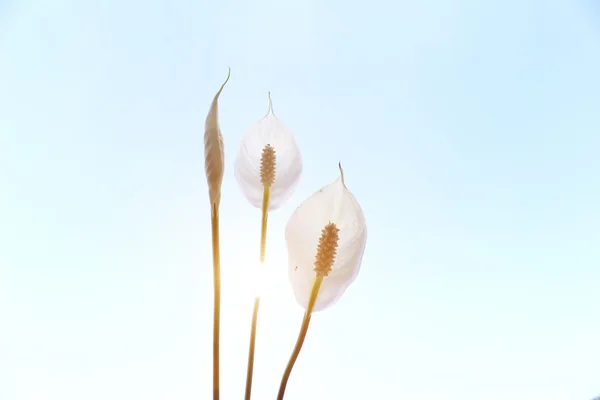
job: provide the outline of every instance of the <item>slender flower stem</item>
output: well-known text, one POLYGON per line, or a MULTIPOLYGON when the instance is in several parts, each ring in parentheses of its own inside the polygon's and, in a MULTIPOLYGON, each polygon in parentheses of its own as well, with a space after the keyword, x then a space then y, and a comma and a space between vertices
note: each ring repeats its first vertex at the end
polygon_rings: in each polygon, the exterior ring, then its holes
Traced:
MULTIPOLYGON (((256 336, 258 313, 260 305, 260 295, 257 295, 254 300, 249 350, 247 372, 245 396, 245 400, 250 400, 251 396, 253 373, 254 360, 256 336)), ((261 230, 260 253, 260 268, 263 268, 265 258, 267 229, 268 209, 270 194, 270 187, 265 187, 263 194, 261 230)))
POLYGON ((262 212, 261 229, 260 254, 260 263, 263 264, 265 259, 266 244, 267 226, 268 214, 268 210, 270 195, 270 187, 265 187, 263 194, 262 212))
POLYGON ((322 281, 323 277, 318 276, 315 281, 312 288, 307 309, 304 316, 298 338, 295 346, 287 365, 282 378, 278 394, 277 400, 283 400, 287 383, 294 365, 298 357, 304 342, 308 329, 312 313, 317 297, 322 281))
POLYGON ((219 232, 219 210, 217 205, 213 203, 211 219, 212 237, 213 268, 214 278, 214 305, 213 328, 213 400, 219 400, 219 348, 220 326, 220 291, 221 287, 220 268, 219 232))
POLYGON ((260 297, 256 296, 254 300, 254 306, 253 310, 251 330, 249 350, 246 383, 245 400, 250 400, 251 396, 253 373, 254 355, 255 351, 256 331, 258 314, 260 303, 260 297))

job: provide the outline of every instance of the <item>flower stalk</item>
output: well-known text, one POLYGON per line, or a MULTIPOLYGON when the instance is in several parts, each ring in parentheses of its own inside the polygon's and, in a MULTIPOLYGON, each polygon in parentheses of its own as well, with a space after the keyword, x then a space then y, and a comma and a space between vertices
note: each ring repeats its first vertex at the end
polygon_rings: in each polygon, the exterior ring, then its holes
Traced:
POLYGON ((298 337, 294 348, 283 375, 278 392, 277 400, 283 400, 287 384, 296 361, 302 348, 308 329, 312 313, 321 284, 323 280, 323 276, 318 276, 313 284, 307 309, 305 312, 298 337))
MULTIPOLYGON (((268 143, 263 150, 261 159, 260 174, 261 182, 264 188, 263 191, 260 246, 260 263, 259 268, 264 268, 266 248, 267 225, 268 219, 268 211, 270 196, 270 189, 275 179, 275 168, 276 162, 275 150, 268 143)), ((260 294, 257 294, 254 300, 251 328, 247 372, 245 394, 245 400, 250 400, 251 396, 253 375, 254 360, 256 341, 256 335, 258 315, 260 304, 260 294)))
POLYGON ((219 360, 220 356, 219 352, 220 348, 220 304, 221 292, 220 263, 219 227, 219 210, 217 205, 213 203, 212 208, 211 224, 212 238, 213 272, 214 296, 213 325, 213 400, 219 400, 219 395, 220 391, 219 384, 220 379, 219 374, 220 369, 219 360))
POLYGON ((219 400, 220 394, 220 367, 219 363, 220 357, 220 310, 221 288, 220 265, 219 222, 219 208, 221 196, 221 189, 224 171, 224 149, 223 140, 218 121, 218 99, 230 76, 230 68, 227 78, 213 99, 205 124, 204 142, 205 146, 205 171, 209 192, 209 199, 211 206, 211 225, 214 293, 213 326, 213 400, 219 400))

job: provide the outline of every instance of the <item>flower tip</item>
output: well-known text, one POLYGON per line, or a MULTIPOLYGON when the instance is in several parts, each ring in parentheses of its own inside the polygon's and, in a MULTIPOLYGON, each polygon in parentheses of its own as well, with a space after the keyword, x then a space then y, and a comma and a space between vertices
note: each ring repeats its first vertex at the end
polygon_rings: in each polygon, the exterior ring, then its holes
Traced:
POLYGON ((228 73, 227 77, 225 81, 222 85, 217 94, 217 98, 219 96, 225 86, 228 82, 229 81, 231 72, 231 68, 229 66, 228 68, 228 73))
POLYGON ((338 164, 338 165, 340 172, 342 183, 344 186, 345 187, 346 187, 344 179, 344 173, 343 169, 341 165, 341 160, 338 164))
POLYGON ((273 107, 272 102, 271 93, 272 92, 268 91, 269 109, 267 115, 272 114, 274 115, 273 107))

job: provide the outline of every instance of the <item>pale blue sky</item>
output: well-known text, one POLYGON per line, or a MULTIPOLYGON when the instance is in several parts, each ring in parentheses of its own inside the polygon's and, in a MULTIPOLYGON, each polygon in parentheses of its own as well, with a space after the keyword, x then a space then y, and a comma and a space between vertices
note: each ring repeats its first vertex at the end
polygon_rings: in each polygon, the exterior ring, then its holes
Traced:
POLYGON ((360 275, 337 305, 315 316, 285 399, 537 400, 587 400, 600 393, 600 7, 596 1, 368 1, 146 1, 0 0, 0 400, 208 399, 211 392, 212 282, 208 196, 203 169, 203 126, 210 103, 231 65, 233 75, 221 98, 220 111, 227 163, 222 204, 223 298, 222 349, 222 400, 243 396, 251 306, 247 269, 258 259, 259 211, 248 206, 233 178, 233 158, 244 132, 267 112, 267 90, 272 92, 275 112, 295 134, 305 160, 304 173, 291 201, 271 215, 267 256, 275 269, 276 288, 266 295, 260 315, 254 390, 256 400, 274 398, 303 315, 285 278, 286 258, 283 231, 291 211, 306 197, 337 176, 337 161, 343 161, 348 186, 362 204, 369 226, 367 247, 360 275))

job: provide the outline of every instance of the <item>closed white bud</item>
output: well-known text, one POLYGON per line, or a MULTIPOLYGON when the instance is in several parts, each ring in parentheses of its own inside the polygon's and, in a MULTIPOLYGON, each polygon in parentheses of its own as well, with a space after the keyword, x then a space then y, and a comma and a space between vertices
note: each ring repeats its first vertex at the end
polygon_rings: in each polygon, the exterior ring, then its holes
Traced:
POLYGON ((218 207, 220 203, 221 193, 221 188, 224 172, 224 149, 223 138, 220 130, 218 118, 218 100, 221 93, 230 76, 230 69, 227 78, 217 93, 214 98, 205 123, 205 133, 204 137, 205 151, 205 170, 209 192, 209 199, 211 203, 211 207, 214 206, 218 207))

